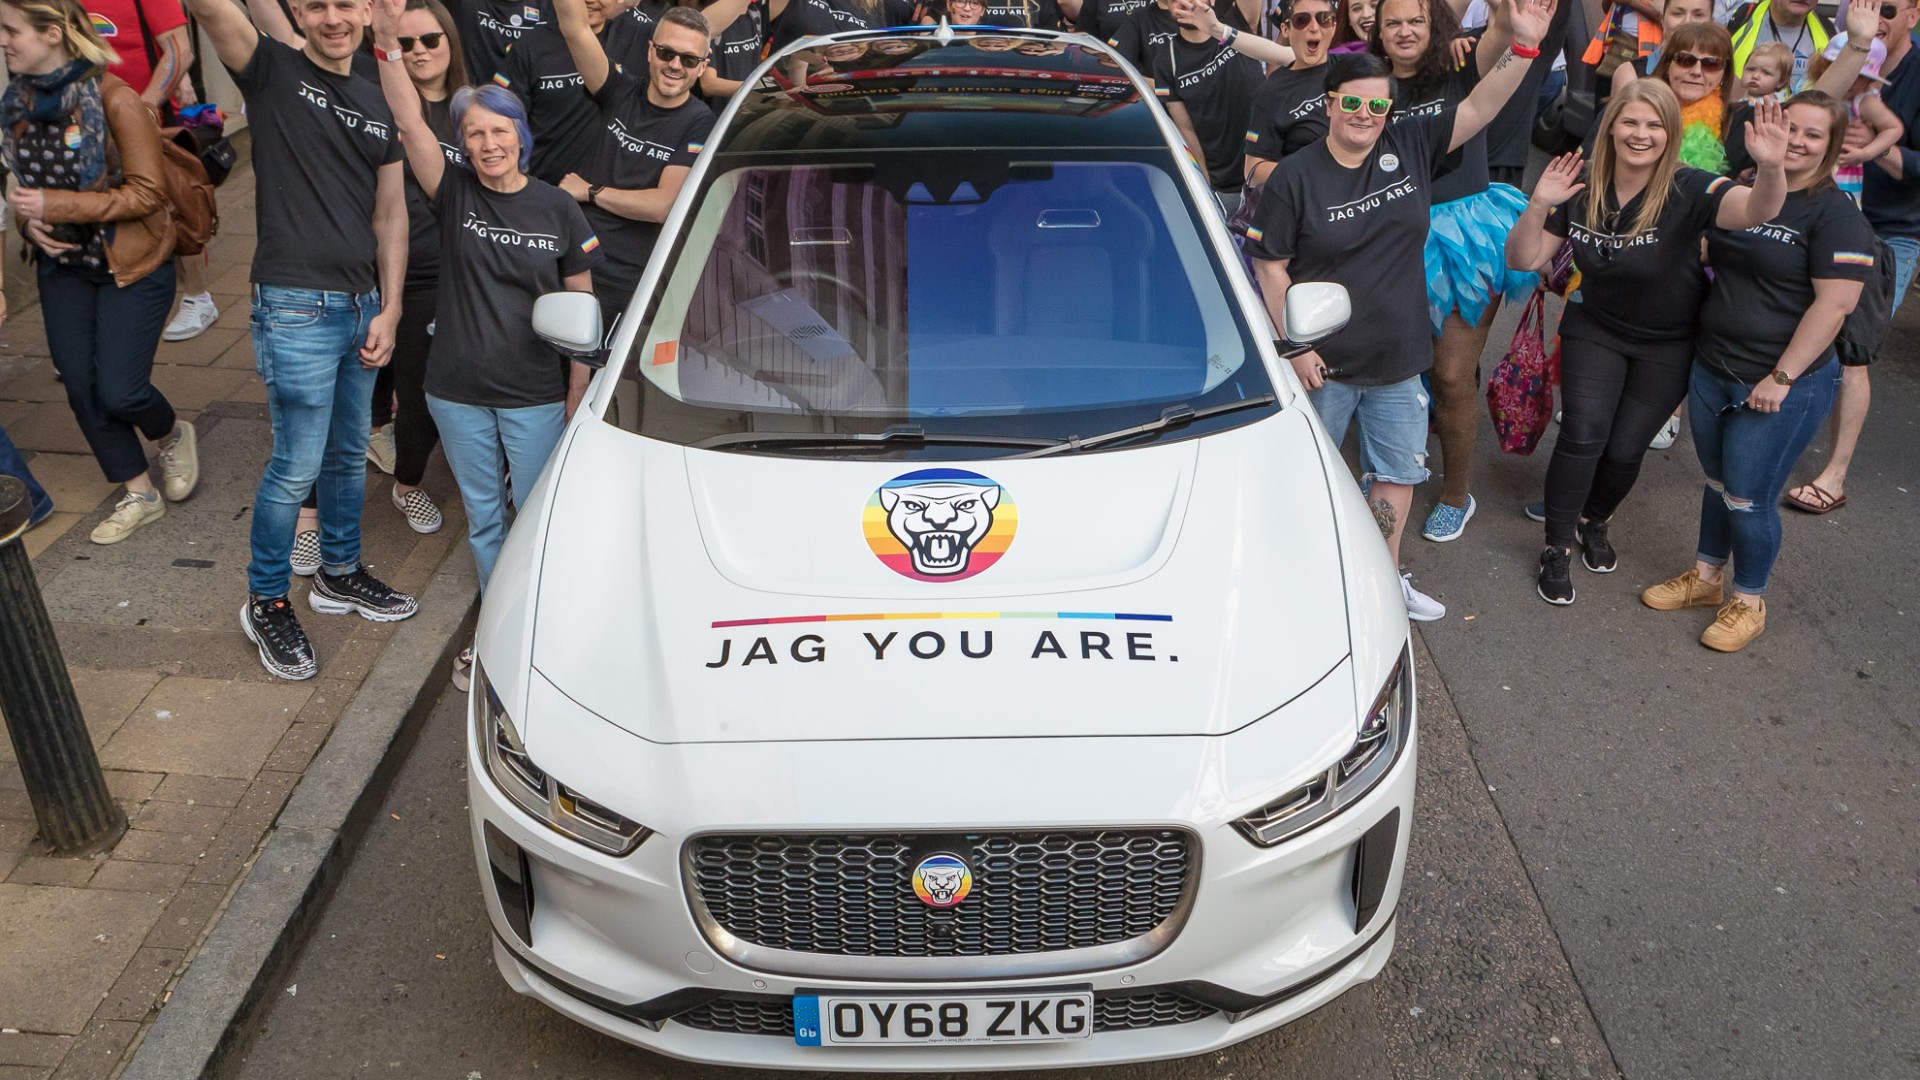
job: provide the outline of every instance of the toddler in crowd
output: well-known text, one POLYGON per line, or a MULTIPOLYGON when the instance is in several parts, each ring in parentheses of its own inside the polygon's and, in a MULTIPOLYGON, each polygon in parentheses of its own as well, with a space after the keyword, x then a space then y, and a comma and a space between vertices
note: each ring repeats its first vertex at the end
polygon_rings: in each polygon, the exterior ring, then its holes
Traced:
MULTIPOLYGON (((1888 81, 1880 74, 1886 58, 1886 45, 1875 39, 1847 97, 1849 123, 1843 151, 1835 170, 1835 182, 1858 206, 1861 200, 1865 163, 1882 155, 1904 136, 1904 125, 1882 99, 1880 89, 1888 81)), ((1816 82, 1846 46, 1847 36, 1839 35, 1832 40, 1826 50, 1809 65, 1809 84, 1816 82)))
POLYGON ((1790 49, 1782 42, 1770 41, 1756 47, 1746 62, 1742 78, 1746 94, 1743 104, 1749 108, 1763 99, 1783 100, 1795 59, 1790 49))

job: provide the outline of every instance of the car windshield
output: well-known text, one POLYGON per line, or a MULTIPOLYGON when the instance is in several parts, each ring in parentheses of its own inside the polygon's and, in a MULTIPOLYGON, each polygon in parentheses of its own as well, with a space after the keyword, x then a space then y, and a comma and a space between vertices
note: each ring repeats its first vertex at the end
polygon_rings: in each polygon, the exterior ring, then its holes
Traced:
MULTIPOLYGON (((1018 453, 1038 442, 1082 438, 1155 419, 1171 408, 1201 410, 1272 393, 1248 329, 1167 152, 1100 151, 1098 157, 1022 150, 889 150, 795 164, 793 154, 723 155, 708 174, 635 344, 614 421, 649 438, 770 453, 938 458, 1018 453), (848 438, 905 429, 916 439, 848 438)), ((1140 437, 1178 439, 1258 419, 1271 409, 1245 408, 1140 437)))

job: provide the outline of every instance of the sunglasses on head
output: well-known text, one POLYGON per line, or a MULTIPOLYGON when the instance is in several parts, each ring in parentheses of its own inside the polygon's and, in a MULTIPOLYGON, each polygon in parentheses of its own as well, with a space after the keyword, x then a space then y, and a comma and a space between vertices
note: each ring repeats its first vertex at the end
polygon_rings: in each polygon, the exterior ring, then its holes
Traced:
POLYGON ((1320 11, 1316 12, 1295 12, 1288 18, 1288 22, 1295 30, 1304 30, 1310 26, 1316 24, 1324 28, 1333 25, 1334 17, 1332 11, 1320 11))
POLYGON ((401 52, 411 52, 416 42, 430 50, 438 49, 445 38, 444 32, 433 32, 415 36, 398 36, 397 41, 401 52))
POLYGON ((1392 105, 1392 98, 1363 98, 1357 95, 1328 95, 1333 98, 1341 111, 1350 114, 1359 113, 1364 107, 1371 116, 1384 117, 1390 112, 1392 105))
POLYGON ((1699 66, 1703 73, 1709 74, 1722 71, 1727 63, 1724 58, 1713 56, 1705 56, 1689 53, 1675 53, 1672 59, 1673 66, 1684 70, 1699 66))
POLYGON ((707 56, 682 52, 659 44, 653 44, 652 50, 655 57, 663 64, 671 64, 677 59, 683 68, 691 70, 706 62, 707 56))

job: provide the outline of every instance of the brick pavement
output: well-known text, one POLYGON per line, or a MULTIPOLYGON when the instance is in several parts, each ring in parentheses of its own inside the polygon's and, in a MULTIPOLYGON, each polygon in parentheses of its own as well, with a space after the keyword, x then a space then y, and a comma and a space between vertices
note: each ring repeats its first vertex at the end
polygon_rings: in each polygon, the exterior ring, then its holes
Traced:
MULTIPOLYGON (((76 1080, 111 1077, 219 917, 297 782, 391 638, 395 626, 309 613, 294 595, 320 655, 319 677, 296 685, 267 677, 237 623, 245 591, 248 511, 272 440, 247 330, 247 272, 253 249, 252 174, 243 165, 221 190, 222 229, 214 248, 213 288, 222 313, 216 326, 194 341, 161 345, 153 380, 200 430, 203 481, 195 496, 118 546, 98 547, 86 539, 114 493, 87 452, 51 368, 29 268, 8 260, 9 321, 0 330, 0 419, 56 501, 56 515, 24 537, 113 795, 126 812, 131 828, 110 853, 79 859, 44 856, 10 745, 0 739, 0 1080, 76 1080)), ((419 592, 449 554, 466 559, 456 489, 437 454, 425 485, 447 513, 440 533, 418 537, 387 502, 387 478, 370 473, 365 517, 366 557, 396 587, 419 592)))

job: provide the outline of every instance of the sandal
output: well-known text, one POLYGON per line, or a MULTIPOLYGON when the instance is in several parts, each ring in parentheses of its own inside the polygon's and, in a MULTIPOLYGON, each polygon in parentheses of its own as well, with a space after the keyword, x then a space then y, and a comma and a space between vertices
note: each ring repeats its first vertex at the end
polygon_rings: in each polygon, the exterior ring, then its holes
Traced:
POLYGON ((1815 484, 1809 482, 1791 490, 1784 495, 1782 500, 1784 504, 1813 515, 1822 515, 1839 509, 1846 505, 1848 499, 1844 494, 1837 497, 1815 484))

